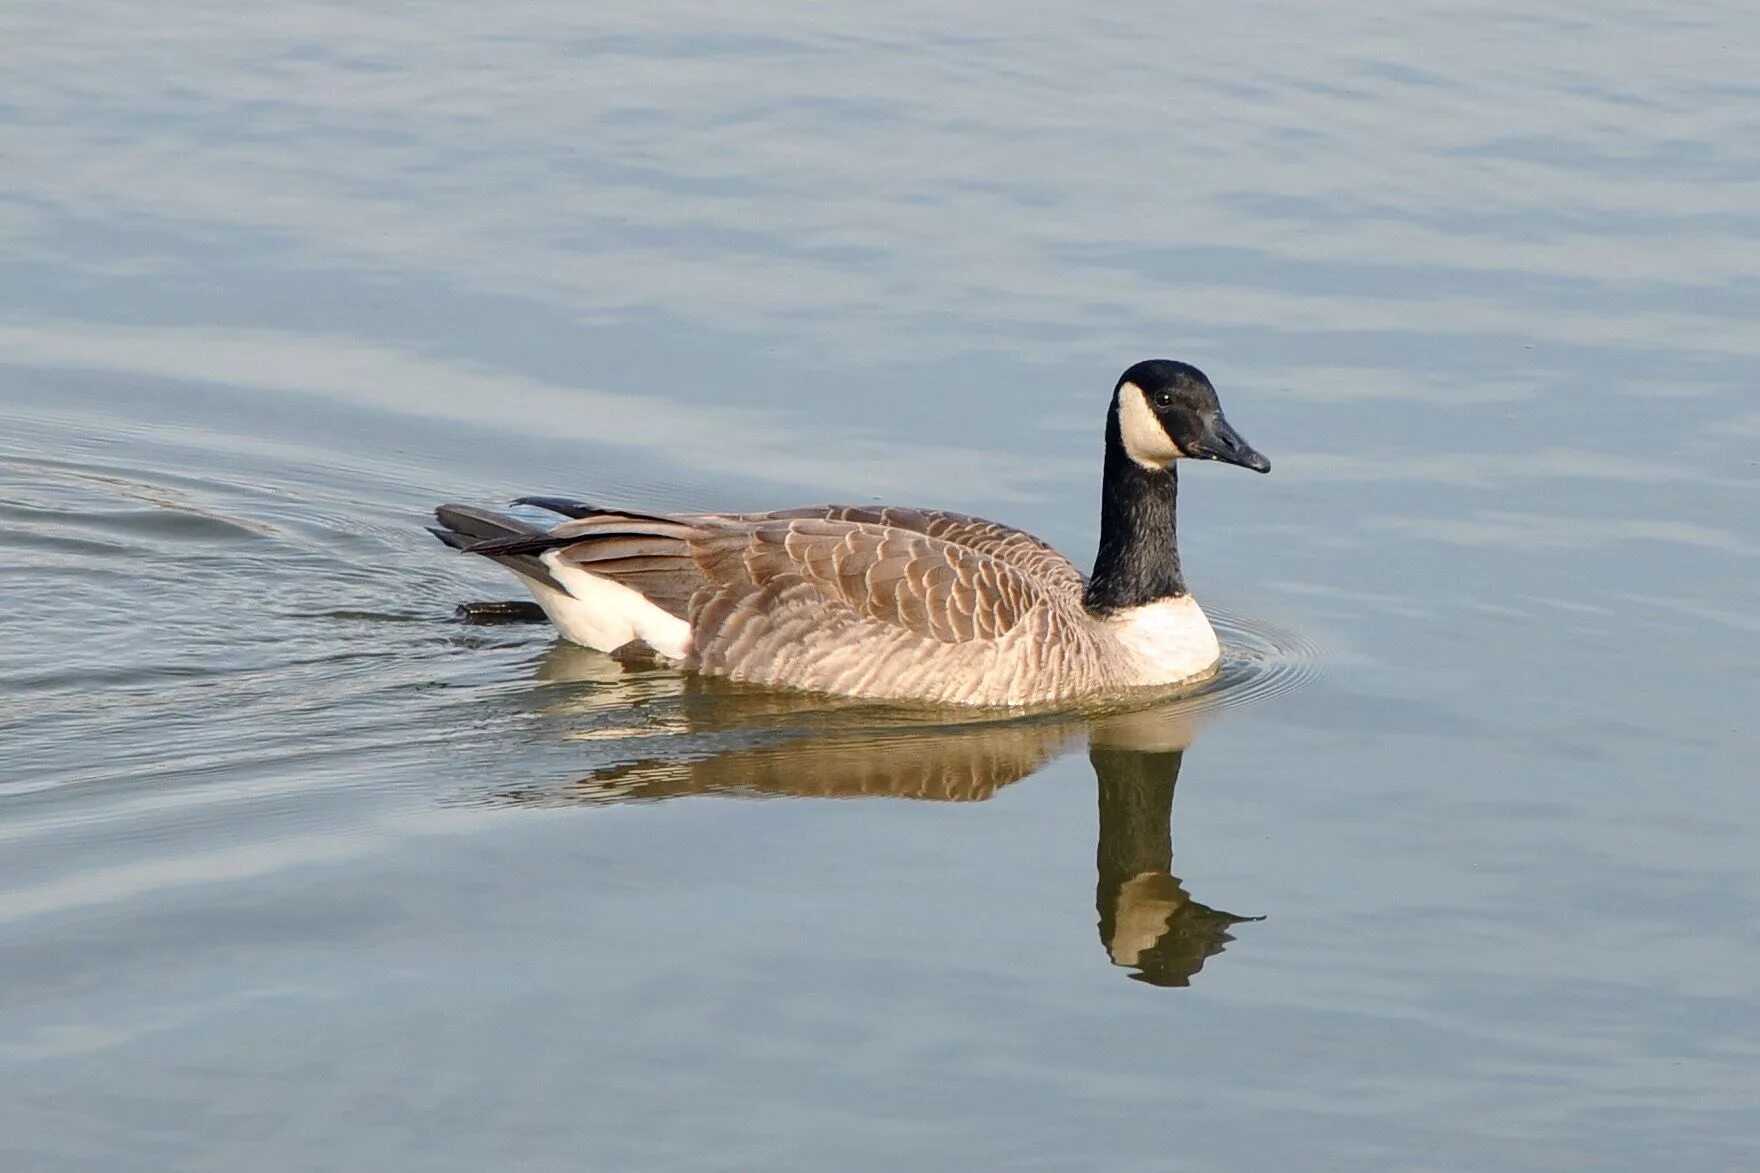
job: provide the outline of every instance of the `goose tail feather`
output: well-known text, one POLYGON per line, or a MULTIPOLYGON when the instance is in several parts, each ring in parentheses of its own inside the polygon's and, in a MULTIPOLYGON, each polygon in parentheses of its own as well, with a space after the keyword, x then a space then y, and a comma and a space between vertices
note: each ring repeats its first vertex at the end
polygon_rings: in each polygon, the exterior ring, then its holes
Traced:
POLYGON ((480 547, 544 536, 544 531, 538 526, 503 513, 457 504, 444 504, 435 509, 436 526, 428 527, 429 531, 450 548, 466 552, 481 553, 525 578, 556 590, 565 590, 543 563, 530 553, 516 550, 502 551, 480 547))

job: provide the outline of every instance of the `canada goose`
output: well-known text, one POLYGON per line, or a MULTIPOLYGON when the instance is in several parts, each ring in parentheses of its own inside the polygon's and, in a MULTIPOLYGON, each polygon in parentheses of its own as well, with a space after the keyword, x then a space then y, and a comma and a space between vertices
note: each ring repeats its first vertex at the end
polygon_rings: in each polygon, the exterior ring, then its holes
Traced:
POLYGON ((875 699, 980 706, 1064 704, 1191 682, 1213 674, 1221 660, 1218 638, 1182 578, 1175 533, 1176 460, 1218 460, 1266 473, 1270 465, 1224 419, 1212 382, 1191 364, 1151 359, 1128 368, 1116 383, 1106 423, 1099 548, 1091 578, 1038 538, 999 523, 938 510, 829 505, 760 513, 654 515, 541 496, 517 500, 570 518, 548 530, 504 514, 458 505, 441 505, 433 533, 449 546, 490 557, 518 574, 563 637, 605 652, 653 655, 687 669, 759 684, 875 699))

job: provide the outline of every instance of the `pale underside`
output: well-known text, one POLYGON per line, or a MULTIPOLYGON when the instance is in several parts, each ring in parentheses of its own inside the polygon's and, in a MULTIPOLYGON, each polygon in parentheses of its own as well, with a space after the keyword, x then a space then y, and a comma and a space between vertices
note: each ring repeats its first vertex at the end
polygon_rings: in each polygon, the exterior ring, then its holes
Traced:
POLYGON ((761 514, 700 514, 669 517, 609 512, 563 523, 550 532, 580 540, 543 554, 543 562, 567 593, 527 580, 535 596, 566 638, 609 652, 638 640, 681 667, 752 683, 869 698, 963 705, 1014 706, 1069 703, 1199 679, 1213 672, 1220 656, 1214 633, 1196 602, 1183 596, 1097 619, 1082 606, 1083 576, 1065 557, 1029 534, 989 521, 946 512, 879 507, 823 506, 761 514))

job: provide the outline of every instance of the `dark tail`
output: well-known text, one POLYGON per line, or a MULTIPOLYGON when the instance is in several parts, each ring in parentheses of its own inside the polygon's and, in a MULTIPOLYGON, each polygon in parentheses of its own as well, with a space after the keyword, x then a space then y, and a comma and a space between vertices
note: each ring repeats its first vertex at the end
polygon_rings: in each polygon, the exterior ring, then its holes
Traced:
MULTIPOLYGON (((502 542, 524 538, 541 538, 545 532, 543 527, 500 513, 459 504, 445 504, 435 510, 438 526, 427 528, 440 540, 453 549, 468 550, 480 543, 493 541, 502 542)), ((503 552, 491 549, 478 551, 524 577, 554 589, 566 591, 537 557, 530 553, 503 552)))
POLYGON ((528 496, 515 499, 511 504, 533 506, 551 511, 573 519, 579 519, 597 514, 603 511, 592 504, 573 499, 547 496, 528 496))
POLYGON ((529 496, 515 499, 511 504, 533 506, 549 510, 575 520, 610 516, 640 521, 668 524, 676 524, 679 519, 673 516, 646 513, 625 509, 604 507, 573 499, 545 496, 529 496))

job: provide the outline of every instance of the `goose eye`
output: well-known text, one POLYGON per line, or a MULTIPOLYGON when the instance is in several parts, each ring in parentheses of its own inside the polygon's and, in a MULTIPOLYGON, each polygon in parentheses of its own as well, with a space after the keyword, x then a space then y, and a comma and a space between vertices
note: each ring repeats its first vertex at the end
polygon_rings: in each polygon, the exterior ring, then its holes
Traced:
POLYGON ((1173 396, 1171 392, 1163 390, 1156 392, 1153 398, 1156 406, 1163 408, 1171 407, 1173 403, 1173 396))

